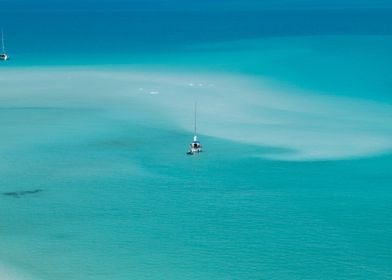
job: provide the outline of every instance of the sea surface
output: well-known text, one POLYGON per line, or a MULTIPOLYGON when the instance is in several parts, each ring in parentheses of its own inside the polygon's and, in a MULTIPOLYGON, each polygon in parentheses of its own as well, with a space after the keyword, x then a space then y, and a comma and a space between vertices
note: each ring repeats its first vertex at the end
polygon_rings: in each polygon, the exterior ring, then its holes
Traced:
POLYGON ((173 1, 86 1, 1 1, 0 24, 4 30, 6 49, 11 59, 0 63, 0 279, 12 280, 245 279, 392 279, 392 9, 390 2, 314 1, 223 1, 214 4, 204 0, 198 5, 173 1), (199 138, 204 147, 203 153, 187 157, 186 152, 193 137, 194 103, 198 106, 197 124, 199 138))

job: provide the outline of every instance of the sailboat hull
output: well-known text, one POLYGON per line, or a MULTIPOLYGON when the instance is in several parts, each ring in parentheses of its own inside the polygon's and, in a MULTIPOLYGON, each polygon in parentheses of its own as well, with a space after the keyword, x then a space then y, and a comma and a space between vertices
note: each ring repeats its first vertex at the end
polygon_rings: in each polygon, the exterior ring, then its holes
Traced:
POLYGON ((200 149, 192 150, 194 149, 190 150, 187 152, 187 155, 192 155, 197 154, 203 151, 200 149))

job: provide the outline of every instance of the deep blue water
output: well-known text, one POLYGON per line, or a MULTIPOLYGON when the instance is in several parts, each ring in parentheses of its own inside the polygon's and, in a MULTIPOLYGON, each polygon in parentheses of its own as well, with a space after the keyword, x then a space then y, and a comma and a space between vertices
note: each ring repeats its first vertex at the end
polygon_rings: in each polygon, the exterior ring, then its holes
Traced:
POLYGON ((237 11, 117 11, 110 12, 100 11, 93 12, 79 11, 42 11, 30 12, 23 10, 19 12, 0 11, 0 22, 7 33, 7 45, 15 54, 22 53, 32 53, 42 55, 48 53, 95 53, 108 52, 112 54, 118 52, 127 53, 135 51, 175 51, 179 48, 192 44, 283 36, 340 35, 392 35, 392 24, 390 20, 392 13, 392 9, 358 10, 332 10, 301 10, 297 11, 287 10, 237 11))
POLYGON ((376 99, 390 100, 391 74, 388 67, 392 62, 390 37, 384 37, 392 34, 392 10, 384 3, 386 8, 346 8, 316 9, 308 4, 305 9, 293 9, 295 3, 284 8, 265 9, 262 3, 254 9, 246 8, 242 10, 226 9, 229 5, 222 5, 221 9, 201 9, 180 5, 176 8, 158 2, 153 5, 119 2, 106 10, 99 5, 89 10, 84 5, 68 5, 61 3, 38 5, 36 9, 8 4, 0 13, 0 25, 5 29, 6 47, 11 57, 10 66, 59 65, 129 65, 145 67, 145 65, 186 67, 190 65, 203 70, 210 69, 222 72, 236 72, 264 76, 308 89, 376 99), (287 46, 280 38, 292 39, 287 46), (362 40, 360 36, 372 36, 371 40, 362 40), (235 44, 245 40, 253 40, 247 43, 235 44), (298 49, 305 49, 305 52, 295 53, 298 49))

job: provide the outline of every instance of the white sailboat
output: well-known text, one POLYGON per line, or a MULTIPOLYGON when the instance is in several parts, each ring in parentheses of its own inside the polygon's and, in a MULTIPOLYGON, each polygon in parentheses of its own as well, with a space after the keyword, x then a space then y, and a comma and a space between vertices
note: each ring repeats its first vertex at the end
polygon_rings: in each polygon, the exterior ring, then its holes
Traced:
POLYGON ((1 36, 2 48, 2 52, 0 54, 0 60, 2 60, 6 61, 8 58, 8 56, 5 51, 4 39, 3 30, 1 30, 1 36))
POLYGON ((202 147, 201 143, 197 140, 197 132, 196 128, 197 120, 197 105, 195 102, 195 107, 194 124, 194 135, 193 140, 190 144, 190 148, 187 153, 189 155, 193 155, 193 154, 202 152, 202 147))

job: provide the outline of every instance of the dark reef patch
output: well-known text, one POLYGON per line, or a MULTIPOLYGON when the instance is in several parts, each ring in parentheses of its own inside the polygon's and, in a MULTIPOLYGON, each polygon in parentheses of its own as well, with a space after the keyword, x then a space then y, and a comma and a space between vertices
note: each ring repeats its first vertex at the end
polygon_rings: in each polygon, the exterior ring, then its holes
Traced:
POLYGON ((34 194, 39 193, 43 191, 42 189, 36 189, 32 190, 17 191, 11 192, 3 192, 2 194, 6 196, 12 196, 10 197, 20 198, 26 195, 34 194))

